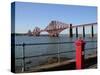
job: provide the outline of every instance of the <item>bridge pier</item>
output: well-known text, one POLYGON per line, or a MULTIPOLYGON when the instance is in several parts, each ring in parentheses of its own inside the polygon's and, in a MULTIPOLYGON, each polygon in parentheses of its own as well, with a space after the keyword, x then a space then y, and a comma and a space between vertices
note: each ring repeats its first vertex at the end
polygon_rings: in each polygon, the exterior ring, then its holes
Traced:
POLYGON ((48 32, 50 37, 58 37, 60 35, 57 33, 52 33, 54 32, 50 33, 48 32))
POLYGON ((54 37, 58 37, 60 35, 56 33, 56 34, 51 35, 54 37))
POLYGON ((70 24, 69 31, 69 37, 71 37, 72 39, 73 35, 72 24, 70 24))

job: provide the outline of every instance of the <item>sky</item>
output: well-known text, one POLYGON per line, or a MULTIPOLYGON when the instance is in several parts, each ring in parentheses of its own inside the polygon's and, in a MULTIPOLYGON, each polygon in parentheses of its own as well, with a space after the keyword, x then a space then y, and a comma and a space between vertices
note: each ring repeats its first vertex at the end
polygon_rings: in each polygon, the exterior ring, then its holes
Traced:
POLYGON ((15 32, 18 33, 27 33, 30 28, 31 32, 34 28, 35 27, 37 26, 41 28, 42 29, 43 29, 53 20, 55 20, 63 22, 68 24, 72 23, 71 24, 75 25, 90 23, 97 22, 97 7, 91 6, 82 6, 76 5, 78 6, 74 5, 69 5, 53 4, 34 3, 26 2, 16 2, 15 5, 15 32))

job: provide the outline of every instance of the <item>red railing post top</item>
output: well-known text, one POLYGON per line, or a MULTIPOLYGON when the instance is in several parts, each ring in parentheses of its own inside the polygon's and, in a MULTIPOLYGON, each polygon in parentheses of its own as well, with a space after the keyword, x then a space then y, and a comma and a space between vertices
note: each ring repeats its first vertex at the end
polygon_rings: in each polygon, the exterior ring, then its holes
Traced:
POLYGON ((85 41, 80 37, 79 39, 75 41, 75 45, 77 46, 81 46, 85 44, 85 41))

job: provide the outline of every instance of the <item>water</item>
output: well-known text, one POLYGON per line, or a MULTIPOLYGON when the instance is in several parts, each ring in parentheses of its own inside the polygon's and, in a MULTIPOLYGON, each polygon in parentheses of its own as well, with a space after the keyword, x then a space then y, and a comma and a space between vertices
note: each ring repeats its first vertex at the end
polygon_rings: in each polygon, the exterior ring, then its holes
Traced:
MULTIPOLYGON (((25 46, 25 57, 38 55, 45 54, 49 54, 61 52, 75 50, 75 44, 73 43, 66 43, 64 44, 51 44, 47 45, 49 44, 45 45, 31 45, 25 46)), ((69 42, 74 41, 78 38, 73 37, 75 38, 70 38, 65 35, 61 35, 58 37, 41 36, 37 37, 29 36, 26 35, 20 36, 21 35, 15 37, 15 43, 18 44, 24 44, 22 43, 28 44, 33 43, 31 44, 36 43, 48 43, 63 42, 69 42)), ((53 55, 45 56, 36 57, 28 58, 25 59, 25 63, 27 64, 26 67, 34 67, 38 66, 43 63, 47 61, 49 58, 54 57, 58 57, 58 55, 56 54, 53 55)), ((23 47, 21 46, 16 46, 15 49, 15 57, 18 58, 23 57, 23 47)), ((75 58, 75 52, 69 52, 67 53, 61 53, 59 56, 61 57, 72 58, 70 59, 75 58)), ((85 48, 96 48, 97 46, 97 42, 94 42, 90 43, 92 42, 87 42, 85 48)), ((19 65, 20 69, 23 67, 23 60, 21 59, 17 59, 15 60, 16 62, 16 67, 18 67, 19 65)), ((85 57, 90 54, 92 54, 97 50, 95 49, 91 49, 89 50, 85 50, 85 57)), ((96 41, 97 39, 97 37, 92 38, 88 37, 85 37, 84 40, 87 41, 96 41)))

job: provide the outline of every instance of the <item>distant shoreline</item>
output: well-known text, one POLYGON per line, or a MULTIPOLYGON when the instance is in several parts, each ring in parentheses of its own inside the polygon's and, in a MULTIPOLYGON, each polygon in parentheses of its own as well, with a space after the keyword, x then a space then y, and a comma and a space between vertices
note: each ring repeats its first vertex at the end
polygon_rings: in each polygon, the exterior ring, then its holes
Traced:
POLYGON ((11 35, 29 35, 26 33, 11 33, 11 35))
MULTIPOLYGON (((20 36, 29 35, 26 33, 11 33, 11 35, 15 35, 20 36)), ((50 36, 47 34, 42 34, 39 36, 50 36)), ((30 35, 28 36, 32 36, 34 35, 30 35)))
MULTIPOLYGON (((24 36, 29 34, 26 33, 11 33, 11 37, 12 35, 19 36, 24 36)), ((50 36, 47 34, 42 34, 39 36, 50 36)), ((86 36, 90 36, 92 34, 85 34, 86 36)), ((68 34, 59 34, 62 35, 70 35, 68 34)), ((94 36, 97 36, 97 34, 94 34, 94 36)), ((78 34, 79 36, 83 34, 78 34)), ((74 37, 76 34, 73 34, 74 37)), ((30 35, 28 36, 32 36, 34 35, 30 35)))

